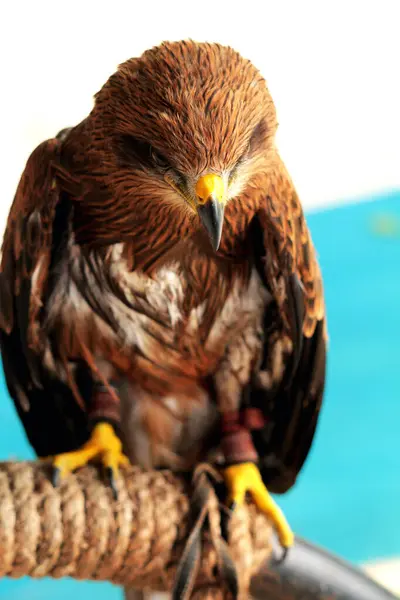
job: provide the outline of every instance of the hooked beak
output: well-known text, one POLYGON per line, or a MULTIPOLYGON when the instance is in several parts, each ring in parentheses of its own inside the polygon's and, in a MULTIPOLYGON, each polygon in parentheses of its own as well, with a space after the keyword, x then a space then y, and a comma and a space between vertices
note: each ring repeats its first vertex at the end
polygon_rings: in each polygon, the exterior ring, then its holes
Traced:
POLYGON ((219 247, 221 239, 223 223, 225 202, 225 187, 223 179, 219 175, 213 174, 206 174, 198 179, 195 190, 197 198, 197 211, 203 225, 208 233, 211 244, 214 250, 217 251, 219 247))

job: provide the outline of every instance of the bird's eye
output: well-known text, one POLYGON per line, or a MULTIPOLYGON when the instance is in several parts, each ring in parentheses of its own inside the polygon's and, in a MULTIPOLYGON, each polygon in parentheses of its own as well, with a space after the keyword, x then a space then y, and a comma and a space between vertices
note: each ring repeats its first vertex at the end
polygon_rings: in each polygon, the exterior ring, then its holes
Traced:
POLYGON ((268 130, 267 123, 263 118, 257 125, 254 129, 252 133, 246 149, 245 150, 237 161, 234 167, 231 171, 229 179, 233 181, 237 174, 237 172, 241 165, 246 162, 263 143, 267 134, 268 130))
POLYGON ((151 148, 151 159, 154 164, 154 165, 163 170, 169 169, 170 165, 167 159, 160 153, 153 148, 151 148))
POLYGON ((123 161, 128 161, 129 164, 137 163, 145 167, 150 168, 155 166, 160 169, 164 170, 170 168, 168 161, 163 155, 156 150, 147 142, 129 135, 123 135, 116 138, 115 143, 118 154, 123 161))
POLYGON ((266 136, 268 132, 268 126, 266 120, 262 119, 257 125, 254 129, 250 139, 249 146, 249 152, 252 152, 261 146, 264 142, 266 136))
POLYGON ((123 135, 115 137, 114 144, 120 158, 128 161, 148 165, 151 160, 151 146, 146 142, 129 135, 123 135))

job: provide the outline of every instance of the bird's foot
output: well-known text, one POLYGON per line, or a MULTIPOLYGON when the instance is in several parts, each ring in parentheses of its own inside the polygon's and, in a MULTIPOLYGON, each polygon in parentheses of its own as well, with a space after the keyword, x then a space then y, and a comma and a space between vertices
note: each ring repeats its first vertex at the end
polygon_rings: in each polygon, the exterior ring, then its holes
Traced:
POLYGON ((106 469, 114 496, 117 497, 116 477, 117 479, 119 466, 129 464, 129 458, 123 454, 121 441, 116 434, 111 424, 102 422, 95 425, 90 438, 80 449, 70 452, 57 455, 52 458, 53 468, 53 484, 57 486, 61 478, 93 460, 98 460, 106 469))
POLYGON ((224 471, 224 477, 228 490, 229 502, 232 506, 243 504, 245 499, 246 493, 249 492, 259 510, 266 514, 270 520, 275 530, 281 545, 286 549, 293 545, 294 539, 294 535, 282 511, 272 498, 264 484, 259 470, 255 464, 250 462, 246 462, 229 466, 224 471))

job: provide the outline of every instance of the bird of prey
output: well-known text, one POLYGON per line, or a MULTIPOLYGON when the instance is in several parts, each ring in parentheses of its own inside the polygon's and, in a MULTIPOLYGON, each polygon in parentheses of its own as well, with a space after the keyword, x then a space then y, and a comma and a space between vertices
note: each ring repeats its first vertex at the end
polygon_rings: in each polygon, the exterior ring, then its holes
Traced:
POLYGON ((107 468, 113 488, 118 488, 118 468, 129 460, 144 467, 189 470, 204 460, 221 466, 231 502, 241 503, 248 492, 259 508, 269 514, 283 547, 292 545, 293 533, 269 492, 283 493, 291 487, 309 452, 319 415, 325 379, 326 324, 321 273, 299 199, 275 145, 276 111, 265 81, 254 65, 228 46, 190 41, 167 42, 123 63, 98 92, 91 113, 82 122, 38 146, 28 160, 11 207, 2 248, 0 292, 1 352, 7 384, 31 443, 39 456, 52 456, 58 479, 91 460, 98 460, 107 468))

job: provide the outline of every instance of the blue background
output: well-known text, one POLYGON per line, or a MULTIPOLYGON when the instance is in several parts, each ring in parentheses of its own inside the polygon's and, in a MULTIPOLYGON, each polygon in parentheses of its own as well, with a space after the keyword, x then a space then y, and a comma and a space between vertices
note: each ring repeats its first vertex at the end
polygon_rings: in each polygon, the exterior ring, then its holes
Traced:
MULTIPOLYGON (((400 341, 400 192, 392 192, 368 202, 359 202, 309 215, 308 220, 319 256, 325 283, 330 338, 327 392, 315 441, 308 461, 294 490, 278 500, 296 532, 356 563, 376 558, 400 555, 400 341), (377 221, 386 216, 394 222, 394 235, 380 235, 375 230, 377 221)), ((87 600, 92 597, 98 600, 116 600, 122 596, 118 589, 106 584, 46 580, 36 581, 26 578, 16 581, 0 580, 0 598, 30 599, 87 600)), ((1 421, 0 460, 33 457, 1 379, 0 417, 1 421)))

